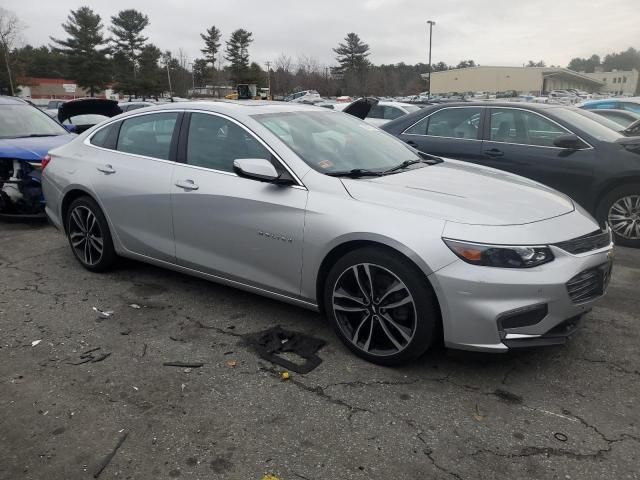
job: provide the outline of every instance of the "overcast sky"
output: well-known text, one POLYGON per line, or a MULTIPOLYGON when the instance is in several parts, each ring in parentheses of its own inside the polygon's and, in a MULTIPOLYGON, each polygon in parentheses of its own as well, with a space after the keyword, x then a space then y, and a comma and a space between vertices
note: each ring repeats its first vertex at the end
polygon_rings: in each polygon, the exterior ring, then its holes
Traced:
POLYGON ((301 54, 313 57, 323 65, 335 64, 333 49, 347 32, 355 31, 371 48, 371 60, 375 63, 426 62, 428 57, 426 19, 435 20, 433 51, 433 62, 443 61, 455 65, 462 59, 472 59, 483 65, 520 65, 530 59, 565 66, 571 58, 624 50, 630 46, 640 48, 638 21, 640 17, 640 0, 375 0, 182 0, 113 0, 96 2, 71 0, 2 0, 2 6, 17 13, 27 27, 23 33, 24 41, 34 45, 49 44, 49 36, 65 37, 61 25, 71 9, 87 4, 102 16, 106 28, 110 17, 122 9, 136 8, 149 16, 150 24, 146 32, 150 40, 163 50, 183 48, 191 59, 200 56, 201 40, 198 34, 213 24, 221 29, 225 40, 234 29, 243 28, 253 32, 254 41, 250 49, 251 60, 263 64, 283 52, 295 59, 301 54))

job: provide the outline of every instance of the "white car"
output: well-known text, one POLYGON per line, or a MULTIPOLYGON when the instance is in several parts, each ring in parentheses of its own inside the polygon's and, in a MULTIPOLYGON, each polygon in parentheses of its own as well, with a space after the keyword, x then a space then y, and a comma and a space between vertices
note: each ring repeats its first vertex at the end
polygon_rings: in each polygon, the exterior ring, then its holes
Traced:
POLYGON ((377 105, 373 107, 367 116, 364 121, 375 126, 381 126, 390 121, 412 112, 420 110, 420 107, 411 104, 398 102, 390 102, 380 101, 377 105))
POLYGON ((322 99, 320 95, 317 91, 313 90, 308 90, 304 91, 301 91, 288 96, 283 100, 287 102, 300 103, 314 103, 322 101, 322 99))

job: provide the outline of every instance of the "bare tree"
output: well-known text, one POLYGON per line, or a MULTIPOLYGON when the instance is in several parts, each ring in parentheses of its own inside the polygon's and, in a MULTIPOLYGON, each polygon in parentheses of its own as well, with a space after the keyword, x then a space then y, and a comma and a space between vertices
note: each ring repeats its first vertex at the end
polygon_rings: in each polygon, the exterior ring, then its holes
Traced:
POLYGON ((0 46, 4 53, 5 61, 10 87, 11 95, 15 95, 9 59, 10 51, 14 48, 20 33, 24 28, 23 23, 18 19, 17 15, 13 12, 0 7, 0 46))

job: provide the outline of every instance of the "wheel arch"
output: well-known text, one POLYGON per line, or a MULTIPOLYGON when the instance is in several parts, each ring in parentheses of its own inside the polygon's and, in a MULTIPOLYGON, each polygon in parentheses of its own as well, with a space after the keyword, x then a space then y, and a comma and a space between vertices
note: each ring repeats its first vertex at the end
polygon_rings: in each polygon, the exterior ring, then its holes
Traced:
POLYGON ((98 203, 95 197, 89 192, 85 189, 78 187, 74 187, 65 192, 60 205, 60 213, 64 232, 67 233, 66 217, 67 215, 68 209, 72 202, 78 198, 85 196, 89 197, 98 203))
POLYGON ((348 253, 355 250, 367 247, 373 247, 388 251, 403 258, 409 262, 418 272, 424 276, 425 283, 433 292, 437 303, 437 307, 440 313, 440 318, 442 315, 439 300, 435 289, 428 277, 432 271, 424 262, 420 260, 417 254, 410 249, 402 245, 390 244, 380 239, 349 239, 341 242, 331 248, 324 257, 318 269, 316 279, 315 291, 317 303, 321 314, 325 314, 323 298, 323 293, 326 281, 330 270, 337 260, 348 253))
POLYGON ((615 189, 629 185, 640 184, 640 172, 637 172, 628 176, 612 178, 602 185, 601 185, 596 196, 592 211, 595 217, 597 215, 600 204, 603 198, 615 189))

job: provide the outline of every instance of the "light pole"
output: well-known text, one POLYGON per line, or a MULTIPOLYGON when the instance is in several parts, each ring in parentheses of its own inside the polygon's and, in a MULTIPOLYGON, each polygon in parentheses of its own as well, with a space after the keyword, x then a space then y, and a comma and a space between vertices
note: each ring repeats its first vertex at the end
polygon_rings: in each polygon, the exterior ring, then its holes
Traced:
POLYGON ((427 23, 429 26, 429 50, 428 73, 428 83, 427 98, 427 102, 430 98, 431 88, 431 81, 432 59, 432 34, 433 26, 435 26, 436 22, 428 19, 427 23))

